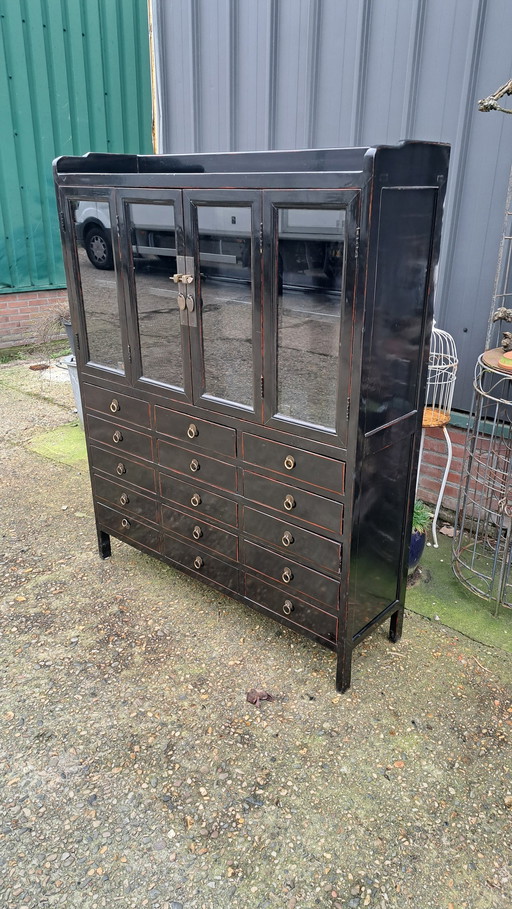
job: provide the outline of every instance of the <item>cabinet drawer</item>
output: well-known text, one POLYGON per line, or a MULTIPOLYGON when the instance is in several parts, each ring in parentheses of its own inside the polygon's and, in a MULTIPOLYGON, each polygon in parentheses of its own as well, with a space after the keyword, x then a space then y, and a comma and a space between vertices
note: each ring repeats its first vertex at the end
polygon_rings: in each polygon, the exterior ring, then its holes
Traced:
POLYGON ((186 475, 190 478, 196 479, 202 483, 207 483, 214 486, 231 491, 236 491, 236 468, 232 465, 206 456, 201 453, 187 450, 159 440, 158 444, 158 460, 160 465, 186 475))
POLYGON ((297 448, 292 445, 286 445, 245 433, 243 433, 243 459, 252 464, 288 476, 292 483, 295 479, 338 494, 344 494, 344 478, 345 466, 343 462, 297 448))
POLYGON ((155 500, 109 480, 98 475, 93 475, 93 486, 96 497, 105 500, 118 510, 125 513, 145 518, 156 523, 158 522, 158 506, 155 500))
POLYGON ((155 529, 147 526, 129 516, 117 512, 97 502, 96 506, 98 521, 102 528, 116 535, 122 536, 132 543, 144 546, 156 552, 160 552, 160 533, 155 529))
POLYGON ((103 419, 89 414, 87 420, 89 436, 93 441, 109 445, 116 448, 119 453, 127 452, 147 460, 152 460, 152 440, 150 436, 103 419))
POLYGON ((307 598, 312 598, 332 608, 337 610, 338 602, 339 582, 323 575, 310 568, 306 567, 248 541, 241 541, 242 559, 245 566, 264 575, 269 579, 278 583, 294 594, 301 594, 307 598))
POLYGON ((171 560, 180 564, 194 572, 200 578, 207 578, 231 590, 238 591, 238 570, 214 557, 200 547, 191 546, 175 538, 164 534, 164 554, 171 560))
POLYGON ((295 488, 290 485, 271 480, 244 470, 244 495, 255 502, 269 507, 288 517, 293 521, 297 519, 309 523, 319 529, 341 534, 342 530, 343 505, 309 492, 295 488))
POLYGON ((162 510, 162 522, 164 529, 174 532, 194 543, 207 548, 236 561, 238 554, 238 537, 206 522, 196 515, 189 515, 163 505, 162 510))
POLYGON ((339 574, 341 566, 341 544, 286 522, 250 508, 244 506, 242 525, 243 531, 247 534, 265 541, 285 553, 291 558, 312 563, 324 570, 339 574))
POLYGON ((205 516, 232 526, 237 526, 237 503, 216 494, 186 483, 175 477, 168 476, 160 473, 160 490, 162 497, 188 509, 192 509, 197 516, 205 516))
POLYGON ((91 446, 90 451, 90 458, 92 466, 98 470, 102 471, 113 477, 140 487, 151 492, 155 492, 155 473, 153 469, 147 466, 132 461, 121 452, 110 452, 91 446))
POLYGON ((85 409, 98 411, 109 416, 113 415, 122 422, 134 423, 149 428, 150 424, 150 408, 146 402, 102 388, 85 383, 82 387, 85 409))
POLYGON ((293 595, 289 595, 247 574, 244 577, 244 593, 247 598, 262 606, 275 616, 283 620, 300 630, 305 630, 334 644, 337 639, 337 621, 336 617, 303 602, 293 595))
POLYGON ((234 429, 211 422, 197 419, 178 412, 156 406, 156 428, 158 432, 183 441, 194 447, 201 447, 233 457, 236 455, 236 433, 234 429))

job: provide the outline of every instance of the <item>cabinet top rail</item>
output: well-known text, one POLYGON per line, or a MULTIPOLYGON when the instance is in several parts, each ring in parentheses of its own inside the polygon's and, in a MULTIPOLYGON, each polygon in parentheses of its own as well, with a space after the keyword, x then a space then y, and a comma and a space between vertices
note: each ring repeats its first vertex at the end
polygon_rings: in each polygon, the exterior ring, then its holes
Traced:
POLYGON ((61 156, 53 162, 55 176, 72 173, 81 174, 151 174, 166 173, 170 174, 203 173, 267 173, 313 171, 339 171, 362 172, 369 164, 368 158, 372 158, 381 149, 391 149, 395 152, 412 147, 427 149, 444 145, 440 143, 406 141, 394 146, 369 146, 350 148, 257 151, 251 152, 230 152, 203 154, 163 155, 133 155, 129 154, 89 153, 82 156, 61 156))

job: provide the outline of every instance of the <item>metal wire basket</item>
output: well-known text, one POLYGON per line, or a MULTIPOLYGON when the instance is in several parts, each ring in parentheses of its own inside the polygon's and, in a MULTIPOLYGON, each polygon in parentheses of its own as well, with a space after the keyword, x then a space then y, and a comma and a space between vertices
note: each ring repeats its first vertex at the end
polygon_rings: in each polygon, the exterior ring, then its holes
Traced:
POLYGON ((465 587, 495 603, 495 615, 501 606, 512 607, 512 580, 511 576, 512 544, 512 372, 507 374, 497 366, 501 350, 487 352, 479 357, 475 369, 474 392, 470 419, 466 436, 461 485, 457 509, 452 563, 455 574, 465 587))
POLYGON ((426 428, 438 428, 442 429, 447 449, 447 461, 441 484, 432 524, 434 547, 438 547, 436 526, 449 473, 452 459, 452 444, 447 428, 450 418, 458 364, 457 352, 453 337, 448 333, 436 327, 434 322, 430 345, 426 395, 422 421, 422 430, 418 469, 419 476, 424 444, 424 432, 426 428))

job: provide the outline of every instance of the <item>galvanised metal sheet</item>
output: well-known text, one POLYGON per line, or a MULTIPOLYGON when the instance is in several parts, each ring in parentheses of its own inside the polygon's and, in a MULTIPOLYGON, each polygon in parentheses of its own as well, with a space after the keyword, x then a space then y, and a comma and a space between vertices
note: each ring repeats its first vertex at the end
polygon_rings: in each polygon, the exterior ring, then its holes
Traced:
POLYGON ((65 286, 52 175, 52 161, 56 156, 97 151, 151 153, 151 97, 147 6, 145 0, 0 0, 0 109, 2 128, 0 146, 0 292, 65 286))
POLYGON ((476 105, 512 75, 512 3, 508 0, 248 0, 151 0, 154 37, 158 150, 164 153, 389 144, 407 138, 451 142, 452 153, 436 305, 438 325, 454 334, 460 358, 455 404, 461 408, 470 407, 474 363, 484 347, 506 199, 512 144, 512 117, 499 113, 481 114, 476 105))

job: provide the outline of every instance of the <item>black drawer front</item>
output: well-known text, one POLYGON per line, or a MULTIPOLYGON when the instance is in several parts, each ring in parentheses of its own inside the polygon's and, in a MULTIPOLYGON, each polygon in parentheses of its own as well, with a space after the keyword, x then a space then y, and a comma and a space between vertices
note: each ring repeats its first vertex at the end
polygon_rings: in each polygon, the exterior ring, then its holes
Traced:
POLYGON ((242 525, 243 531, 247 534, 258 538, 281 550, 283 554, 287 553, 290 558, 309 562, 324 570, 339 574, 341 566, 341 544, 279 519, 244 506, 242 525))
POLYGON ((164 554, 170 559, 182 565, 197 574, 198 578, 203 578, 214 581, 220 585, 234 591, 238 591, 239 586, 238 577, 238 569, 231 566, 214 557, 199 546, 192 546, 164 534, 164 554))
POLYGON ((82 391, 86 409, 99 411, 123 422, 133 423, 150 428, 150 409, 148 403, 89 384, 83 384, 82 391))
POLYGON ((238 556, 238 540, 237 536, 206 522, 197 515, 190 515, 162 505, 162 524, 165 529, 180 535, 190 541, 192 545, 197 544, 236 561, 238 556))
POLYGON ((236 453, 236 433, 234 429, 211 422, 197 419, 181 413, 156 406, 156 428, 159 433, 168 435, 185 442, 194 448, 195 446, 204 448, 234 457, 236 453))
POLYGON ((167 499, 182 507, 190 509, 198 516, 205 516, 232 526, 237 527, 237 504, 232 501, 214 493, 205 490, 198 486, 189 485, 177 478, 160 473, 160 490, 162 497, 167 499))
POLYGON ((241 543, 243 563, 249 568, 259 572, 273 581, 278 583, 291 593, 298 594, 321 602, 333 609, 337 609, 338 603, 339 582, 282 556, 248 541, 244 539, 241 543))
POLYGON ((149 460, 153 460, 152 447, 152 440, 150 436, 125 427, 89 414, 87 418, 89 436, 93 441, 114 446, 120 455, 124 452, 149 460))
POLYGON ((129 515, 133 515, 145 518, 156 523, 158 522, 158 506, 155 500, 141 494, 123 486, 112 482, 98 475, 94 475, 93 480, 93 485, 96 497, 105 500, 118 510, 129 515))
POLYGON ((155 471, 151 468, 132 461, 121 452, 110 452, 91 446, 90 451, 91 463, 93 467, 106 473, 114 478, 118 479, 124 483, 127 482, 147 490, 151 492, 155 492, 155 471))
POLYGON ((161 534, 155 529, 147 526, 132 518, 132 516, 125 515, 111 509, 97 502, 97 509, 98 521, 102 528, 116 535, 122 536, 131 543, 144 546, 156 552, 160 552, 161 546, 161 534))
POLYGON ((321 530, 327 530, 341 535, 342 529, 343 505, 309 492, 295 488, 287 484, 280 483, 244 470, 244 493, 245 497, 257 503, 268 506, 286 516, 293 521, 297 519, 307 522, 321 530))
POLYGON ((295 596, 289 595, 247 574, 244 577, 244 592, 246 597, 262 606, 270 612, 284 620, 299 631, 304 629, 329 642, 335 643, 337 639, 337 618, 303 602, 295 596))
POLYGON ((232 465, 206 456, 201 453, 183 449, 160 440, 158 440, 158 460, 160 465, 183 474, 202 483, 207 483, 214 486, 231 491, 236 491, 236 468, 232 465))
POLYGON ((292 445, 286 445, 245 433, 243 433, 243 459, 251 464, 274 471, 289 477, 292 483, 296 479, 340 495, 344 493, 344 478, 345 466, 343 462, 320 455, 305 451, 292 445))

